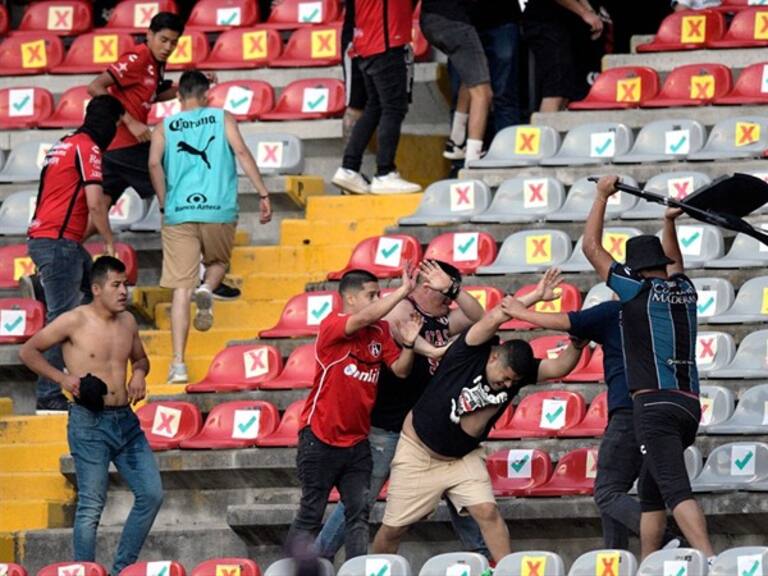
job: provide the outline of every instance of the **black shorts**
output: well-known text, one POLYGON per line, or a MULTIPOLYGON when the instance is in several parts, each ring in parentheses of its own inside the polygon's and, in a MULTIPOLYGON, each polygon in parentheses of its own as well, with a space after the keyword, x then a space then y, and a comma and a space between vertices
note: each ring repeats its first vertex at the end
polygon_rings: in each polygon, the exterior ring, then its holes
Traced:
POLYGON ((422 32, 429 43, 445 53, 465 86, 471 87, 490 82, 490 75, 488 63, 482 43, 476 30, 471 24, 447 18, 442 15, 422 12, 420 22, 422 32))
POLYGON ((556 21, 526 21, 523 25, 523 35, 534 57, 535 79, 542 98, 558 97, 572 99, 575 91, 574 64, 570 29, 566 22, 556 21))
POLYGON ((346 94, 346 105, 350 108, 359 110, 363 110, 367 101, 367 96, 362 72, 359 66, 359 58, 350 56, 349 52, 352 47, 350 43, 344 51, 343 66, 343 70, 346 94))
POLYGON ((146 142, 132 146, 109 151, 104 154, 102 159, 103 171, 103 187, 104 193, 110 195, 112 204, 114 204, 127 187, 133 187, 142 199, 153 197, 155 192, 150 180, 148 167, 150 143, 146 142))
POLYGON ((678 504, 693 497, 684 459, 684 450, 695 442, 701 413, 699 399, 687 395, 670 391, 655 391, 636 395, 634 399, 634 414, 635 432, 643 454, 643 464, 639 475, 638 490, 642 511, 647 512, 668 509, 673 510, 678 504))

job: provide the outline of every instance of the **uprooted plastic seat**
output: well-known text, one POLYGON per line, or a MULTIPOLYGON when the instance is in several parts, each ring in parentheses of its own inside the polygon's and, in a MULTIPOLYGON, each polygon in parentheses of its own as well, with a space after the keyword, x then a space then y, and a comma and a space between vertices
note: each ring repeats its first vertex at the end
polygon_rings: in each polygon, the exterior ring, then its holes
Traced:
POLYGON ((199 30, 205 32, 213 32, 225 30, 235 27, 245 27, 254 25, 259 19, 259 4, 245 0, 198 0, 195 4, 185 25, 185 31, 199 30))
POLYGON ((489 207, 485 212, 472 217, 471 221, 477 223, 526 223, 545 219, 547 215, 559 209, 563 204, 565 197, 564 185, 558 180, 551 177, 536 178, 516 177, 503 181, 498 188, 489 207))
MULTIPOLYGON (((244 137, 244 141, 252 153, 261 173, 265 175, 275 174, 286 175, 298 175, 303 173, 305 160, 303 142, 296 135, 278 132, 263 132, 265 133, 251 134, 244 137)), ((238 162, 238 175, 245 175, 245 174, 238 162)))
POLYGON ((422 251, 419 241, 413 236, 402 234, 394 234, 392 235, 376 236, 364 239, 355 247, 346 266, 342 269, 328 274, 328 280, 340 280, 343 275, 350 270, 363 269, 382 279, 400 277, 406 262, 416 263, 421 261, 422 251))
MULTIPOLYGON (((585 221, 596 197, 596 184, 585 177, 579 179, 570 187, 565 201, 559 210, 547 214, 546 220, 556 222, 585 221)), ((637 197, 620 191, 609 198, 606 209, 606 219, 616 219, 621 217, 622 213, 632 209, 638 202, 637 197)), ((638 184, 633 177, 621 174, 620 179, 623 183, 637 188, 638 184)))
POLYGON ((25 129, 37 127, 52 114, 54 107, 53 95, 47 89, 39 87, 15 87, 0 89, 0 129, 25 129))
POLYGON ((724 367, 712 370, 708 374, 708 378, 768 378, 768 358, 766 354, 768 347, 768 330, 759 330, 746 335, 741 342, 731 362, 724 367))
POLYGON ((699 433, 707 433, 710 427, 723 423, 732 417, 735 405, 735 396, 731 389, 721 386, 706 385, 700 387, 699 397, 701 408, 701 416, 699 426, 699 433))
POLYGON ((393 554, 371 554, 352 558, 343 563, 336 576, 358 576, 364 574, 392 574, 392 576, 413 576, 410 564, 405 557, 393 554))
POLYGON ((688 154, 698 152, 704 146, 706 138, 706 130, 702 124, 694 120, 680 118, 656 120, 644 125, 641 129, 630 152, 624 155, 614 157, 613 162, 619 164, 627 164, 672 161, 685 158, 688 154))
POLYGON ((732 88, 733 83, 730 68, 721 64, 704 63, 680 66, 671 71, 666 78, 661 90, 657 96, 642 103, 640 107, 651 108, 697 106, 711 104, 714 99, 726 95, 732 88))
POLYGON ((491 264, 497 256, 497 248, 495 238, 486 232, 448 232, 435 237, 429 244, 424 254, 424 258, 443 261, 454 266, 463 274, 474 274, 479 267, 491 264))
POLYGON ((706 47, 707 43, 721 39, 725 31, 725 20, 723 14, 710 10, 687 10, 672 13, 663 20, 655 36, 651 42, 639 45, 635 48, 638 53, 651 52, 660 52, 701 49, 706 47))
POLYGON ((23 190, 11 193, 2 203, 0 207, 0 235, 9 236, 22 236, 26 235, 28 227, 35 210, 38 190, 23 190))
POLYGON ((564 454, 560 459, 549 481, 543 485, 529 491, 530 496, 552 496, 583 495, 592 494, 597 470, 597 448, 580 448, 564 454))
POLYGON ((486 154, 483 158, 469 162, 469 168, 497 168, 536 165, 543 159, 553 157, 560 146, 560 134, 552 128, 547 126, 518 125, 505 128, 496 134, 486 154))
POLYGON ((42 329, 45 322, 45 307, 43 303, 30 298, 0 298, 0 344, 22 343, 42 329))
POLYGON ((768 117, 760 116, 741 116, 724 119, 718 122, 712 129, 705 145, 700 151, 688 154, 687 159, 691 161, 707 161, 716 160, 761 157, 763 152, 768 146, 768 117))
POLYGON ((444 576, 448 574, 459 574, 466 573, 456 569, 465 568, 470 575, 481 574, 489 567, 487 558, 479 553, 463 552, 454 552, 437 555, 431 558, 424 564, 419 572, 419 576, 444 576))
POLYGON ((292 403, 287 407, 277 428, 271 433, 265 436, 257 438, 256 445, 260 447, 290 447, 297 446, 300 423, 300 417, 306 400, 302 399, 292 403))
POLYGON ((568 573, 568 576, 594 576, 597 574, 619 576, 635 576, 637 568, 637 559, 630 551, 614 549, 604 549, 600 550, 594 550, 581 555, 574 561, 568 573))
POLYGON ((640 103, 653 97, 659 92, 659 79, 656 71, 651 68, 636 66, 628 66, 609 69, 601 73, 596 80, 585 99, 569 104, 569 110, 600 110, 637 108, 640 103))
MULTIPOLYGON (((631 238, 642 234, 641 229, 630 227, 608 227, 603 230, 603 246, 617 262, 624 263, 626 256, 625 249, 627 240, 631 238)), ((574 272, 589 271, 593 269, 591 264, 583 253, 583 235, 577 242, 568 260, 560 265, 559 267, 562 272, 574 272)))
POLYGON ((258 564, 251 559, 234 557, 223 557, 210 559, 199 564, 192 570, 191 576, 226 576, 230 574, 234 576, 261 576, 262 572, 258 564))
POLYGON ((276 325, 273 328, 259 332, 259 338, 291 338, 313 336, 317 335, 320 323, 331 313, 341 309, 341 297, 337 291, 317 291, 304 293, 292 296, 286 304, 276 325))
POLYGON ((282 360, 280 352, 274 346, 256 345, 238 345, 226 347, 217 353, 211 364, 205 377, 201 382, 187 385, 185 390, 189 393, 210 392, 227 392, 257 389, 261 383, 276 377, 282 369, 282 360))
POLYGON ((711 277, 693 278, 693 283, 697 291, 697 318, 699 323, 718 323, 718 316, 728 313, 734 302, 735 298, 735 294, 733 286, 730 281, 724 278, 711 277))
POLYGON ((272 110, 274 103, 274 91, 271 85, 263 81, 257 80, 236 80, 238 81, 223 82, 216 84, 209 92, 209 105, 213 107, 222 108, 232 114, 239 121, 253 121, 257 119, 263 114, 272 110))
POLYGON ((749 490, 762 491, 766 489, 765 483, 768 476, 768 444, 757 442, 734 442, 718 446, 711 451, 699 476, 692 481, 691 487, 694 492, 721 492, 737 490, 749 490))
POLYGON ((150 402, 137 409, 136 415, 151 447, 154 451, 168 450, 178 448, 181 442, 196 435, 202 427, 202 417, 199 409, 195 404, 181 401, 161 401, 159 402, 150 402))
POLYGON ((707 434, 762 434, 766 432, 765 415, 765 403, 768 399, 768 385, 763 384, 750 387, 743 392, 735 409, 727 420, 707 427, 707 434))
POLYGON ((505 239, 495 261, 490 265, 480 267, 476 272, 480 275, 488 275, 538 272, 565 262, 571 254, 571 240, 565 231, 554 229, 536 229, 538 230, 523 231, 514 233, 505 239))
MULTIPOLYGON (((732 574, 749 574, 751 570, 757 566, 768 566, 768 547, 762 546, 746 546, 728 549, 722 552, 718 555, 714 563, 709 569, 708 576, 729 576, 732 574)), ((760 574, 756 570, 755 573, 760 574)))
MULTIPOLYGON (((747 323, 764 322, 768 317, 765 311, 768 304, 768 276, 761 276, 747 280, 742 284, 735 299, 730 307, 720 314, 709 319, 709 323, 714 324, 747 323)), ((708 300, 702 304, 708 304, 708 300)))
POLYGON ((524 496, 529 489, 545 484, 552 474, 553 466, 548 452, 537 449, 504 449, 493 453, 487 457, 487 466, 494 492, 497 497, 524 496))
POLYGON ((756 239, 743 233, 738 233, 735 238, 728 253, 721 257, 707 263, 707 268, 726 269, 731 269, 761 267, 768 265, 768 247, 756 239))
MULTIPOLYGON (((702 172, 695 172, 682 171, 658 174, 650 178, 643 187, 644 191, 671 197, 680 201, 699 188, 711 183, 710 177, 702 172)), ((665 210, 663 205, 651 202, 639 201, 634 208, 622 213, 621 218, 626 220, 643 219, 659 219, 663 217, 665 210)))
POLYGON ((614 156, 625 154, 630 150, 633 142, 633 134, 630 128, 624 124, 612 122, 601 122, 581 125, 570 130, 565 137, 559 150, 553 157, 542 159, 540 163, 543 166, 564 166, 609 163, 614 156))
POLYGON ((732 335, 726 332, 704 331, 699 331, 697 335, 696 346, 696 359, 697 367, 700 378, 711 378, 712 373, 728 366, 734 358, 736 347, 735 342, 732 335))
POLYGON ((439 224, 467 222, 486 211, 491 203, 491 193, 489 188, 482 180, 464 180, 450 179, 435 182, 429 185, 425 191, 415 213, 399 220, 399 225, 435 225, 439 224))
POLYGON ((585 403, 583 397, 576 392, 562 391, 542 391, 529 394, 521 400, 507 426, 502 430, 497 430, 496 438, 540 438, 557 436, 561 431, 566 430, 576 425, 583 420, 585 413, 585 403))
POLYGON ((256 445, 258 438, 272 433, 276 428, 280 419, 277 408, 271 403, 264 401, 231 401, 216 405, 209 414, 200 432, 191 438, 181 442, 180 447, 184 449, 222 449, 243 448, 256 445))
POLYGON ((186 576, 186 572, 182 564, 176 561, 160 560, 162 561, 142 562, 138 562, 126 567, 120 572, 119 576, 186 576))
MULTIPOLYGON (((558 554, 551 552, 536 550, 534 551, 524 551, 512 553, 505 556, 498 562, 495 569, 495 573, 502 574, 508 576, 529 576, 533 575, 542 576, 566 576, 566 573, 563 560, 558 554)), ((594 576, 593 573, 588 576, 594 576)))
POLYGON ((282 371, 278 376, 272 379, 263 382, 258 386, 262 390, 268 390, 295 389, 310 388, 313 382, 315 370, 315 343, 310 343, 299 346, 293 350, 286 361, 282 371))

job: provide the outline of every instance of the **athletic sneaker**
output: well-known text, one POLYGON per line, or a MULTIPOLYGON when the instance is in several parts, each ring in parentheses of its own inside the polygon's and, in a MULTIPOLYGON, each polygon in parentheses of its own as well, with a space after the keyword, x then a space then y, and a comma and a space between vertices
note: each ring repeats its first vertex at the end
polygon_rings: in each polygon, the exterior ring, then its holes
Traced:
POLYGON ((363 175, 358 172, 340 167, 337 170, 332 179, 332 183, 343 190, 353 193, 360 194, 366 194, 371 192, 370 186, 363 175))
POLYGON ((167 383, 172 384, 182 384, 188 382, 188 375, 187 368, 185 363, 180 363, 172 362, 169 367, 167 383))
POLYGON ((400 176, 398 172, 393 171, 383 176, 377 176, 373 178, 370 188, 371 194, 385 195, 419 193, 422 189, 420 185, 405 180, 400 176))
POLYGON ((197 311, 193 323, 196 330, 201 331, 206 331, 210 329, 213 324, 213 314, 212 310, 213 304, 213 295, 211 291, 206 285, 203 285, 196 290, 194 295, 197 311))
POLYGON ((241 291, 236 287, 230 286, 226 284, 221 283, 212 293, 214 300, 232 300, 236 299, 241 296, 241 291))
POLYGON ((461 160, 465 158, 466 146, 465 144, 461 145, 456 144, 450 139, 448 139, 445 144, 444 152, 443 153, 443 157, 450 160, 461 160))

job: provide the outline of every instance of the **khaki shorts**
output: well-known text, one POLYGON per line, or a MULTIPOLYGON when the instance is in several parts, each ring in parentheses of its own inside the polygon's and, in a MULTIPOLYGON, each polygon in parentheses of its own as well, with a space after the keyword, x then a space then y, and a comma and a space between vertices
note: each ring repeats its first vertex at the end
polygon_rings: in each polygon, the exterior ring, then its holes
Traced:
POLYGON ((162 226, 163 264, 160 285, 166 288, 196 288, 199 282, 201 257, 204 265, 221 264, 228 266, 235 238, 236 223, 182 223, 182 224, 162 226))
POLYGON ((434 512, 445 493, 459 512, 465 511, 466 507, 484 503, 495 503, 493 492, 485 461, 485 451, 483 447, 479 447, 462 458, 455 460, 441 460, 433 458, 424 448, 408 436, 401 434, 392 463, 386 508, 382 523, 394 527, 411 525, 427 517, 434 512))

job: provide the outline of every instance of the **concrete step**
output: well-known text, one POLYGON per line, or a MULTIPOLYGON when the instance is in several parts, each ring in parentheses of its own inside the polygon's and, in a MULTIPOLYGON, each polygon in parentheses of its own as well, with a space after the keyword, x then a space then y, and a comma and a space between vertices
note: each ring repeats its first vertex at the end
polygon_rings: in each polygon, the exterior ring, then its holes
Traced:
POLYGON ((14 443, 8 443, 0 444, 0 452, 3 462, 3 472, 10 473, 54 472, 58 469, 60 457, 69 453, 69 448, 67 443, 65 431, 49 431, 50 442, 44 443, 36 443, 21 439, 14 443))
POLYGON ((0 531, 7 532, 11 531, 63 527, 71 524, 73 512, 73 505, 67 501, 41 500, 29 500, 0 501, 0 531))
POLYGON ((281 227, 281 245, 332 245, 355 244, 366 238, 382 234, 385 228, 392 223, 393 218, 380 218, 382 219, 338 220, 305 220, 289 219, 283 220, 281 227))
POLYGON ((309 200, 306 213, 306 220, 340 220, 345 219, 356 220, 368 218, 374 215, 378 218, 397 218, 412 213, 417 208, 423 194, 410 194, 408 195, 386 196, 330 196, 314 197, 309 200))
MULTIPOLYGON (((220 329, 214 328, 209 331, 202 333, 194 330, 190 332, 187 348, 187 353, 190 357, 203 356, 208 356, 212 358, 214 354, 223 348, 229 341, 240 340, 254 336, 256 332, 249 328, 239 329, 220 329)), ((140 334, 148 355, 154 357, 170 357, 172 353, 171 338, 170 330, 142 330, 140 334)), ((169 366, 161 361, 159 365, 153 367, 150 375, 152 383, 163 383, 169 366)), ((202 378, 203 374, 194 376, 202 378)))
POLYGON ((304 291, 308 283, 322 280, 327 276, 327 272, 294 272, 290 273, 262 271, 252 273, 243 277, 241 288, 243 292, 242 297, 248 300, 270 300, 284 298, 289 295, 297 294, 304 291))
POLYGON ((0 418, 0 445, 23 443, 43 444, 48 443, 58 438, 62 438, 66 431, 67 415, 45 415, 43 416, 9 416, 0 418))
POLYGON ((702 63, 714 63, 726 65, 736 72, 750 65, 768 60, 768 48, 743 48, 741 49, 706 50, 691 50, 671 52, 660 52, 636 54, 608 54, 603 57, 602 70, 627 66, 645 66, 653 68, 658 72, 668 72, 679 66, 702 63))
MULTIPOLYGON (((230 301, 215 301, 213 306, 214 322, 214 327, 218 329, 235 329, 246 325, 255 332, 272 327, 279 318, 287 299, 267 300, 256 301, 240 299, 230 301)), ((170 312, 172 306, 168 303, 157 304, 154 317, 156 326, 160 330, 170 330, 171 326, 170 312)), ((190 319, 193 320, 198 307, 192 304, 190 319)))
POLYGON ((312 273, 317 272, 322 272, 326 273, 331 270, 338 269, 345 265, 353 245, 341 245, 315 246, 271 246, 241 247, 234 250, 232 255, 231 270, 237 274, 244 275, 262 270, 267 262, 272 271, 283 271, 291 274, 302 272, 312 273))
POLYGON ((9 397, 0 397, 0 417, 8 416, 13 414, 13 399, 9 397))
POLYGON ((282 412, 292 403, 306 398, 309 393, 309 389, 283 390, 260 390, 237 392, 201 393, 186 393, 177 386, 178 392, 151 394, 151 400, 156 402, 163 401, 185 401, 196 405, 202 413, 206 414, 212 410, 214 406, 226 402, 248 400, 263 400, 272 403, 282 412))
POLYGON ((0 472, 0 500, 14 500, 18 499, 25 500, 41 499, 48 500, 68 501, 75 497, 74 487, 56 470, 55 472, 40 472, 36 473, 22 472, 0 472))

